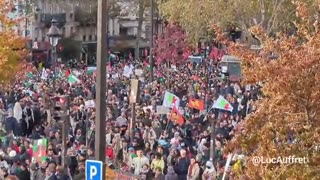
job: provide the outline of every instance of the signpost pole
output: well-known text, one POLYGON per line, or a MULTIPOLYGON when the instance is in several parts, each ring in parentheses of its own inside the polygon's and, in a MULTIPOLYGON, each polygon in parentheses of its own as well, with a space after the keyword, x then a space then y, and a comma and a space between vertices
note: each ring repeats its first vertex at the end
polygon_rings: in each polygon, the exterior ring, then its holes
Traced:
MULTIPOLYGON (((106 141, 105 137, 106 131, 106 59, 108 58, 107 37, 107 23, 108 17, 107 0, 98 0, 97 29, 97 69, 96 92, 96 114, 95 127, 96 131, 95 136, 95 158, 103 163, 104 166, 106 157, 105 156, 106 141)), ((103 175, 101 180, 105 180, 105 168, 102 168, 103 172, 102 173, 103 175)))

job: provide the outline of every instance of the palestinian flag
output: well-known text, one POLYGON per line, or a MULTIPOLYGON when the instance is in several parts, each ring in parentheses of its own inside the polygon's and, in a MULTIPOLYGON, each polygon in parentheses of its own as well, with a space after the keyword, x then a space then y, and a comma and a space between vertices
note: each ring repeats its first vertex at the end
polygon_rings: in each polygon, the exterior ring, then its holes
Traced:
POLYGON ((175 122, 181 126, 183 125, 185 121, 183 115, 178 111, 179 110, 175 107, 174 106, 170 114, 170 119, 174 122, 175 122))
POLYGON ((88 74, 93 74, 96 70, 98 68, 94 67, 88 67, 87 66, 86 71, 88 74))
POLYGON ((174 94, 167 91, 166 90, 163 101, 163 106, 166 107, 171 108, 176 107, 178 109, 180 104, 180 100, 178 96, 174 95, 174 94))
POLYGON ((230 111, 231 112, 233 111, 233 107, 232 106, 223 96, 219 96, 219 97, 214 103, 212 107, 213 108, 224 110, 230 111))
POLYGON ((47 156, 47 143, 48 143, 47 139, 43 138, 45 139, 34 140, 33 142, 32 151, 32 161, 34 161, 40 163, 46 160, 47 156))
POLYGON ((143 63, 147 70, 150 70, 151 67, 149 63, 145 61, 144 63, 143 61, 143 63))
POLYGON ((196 109, 202 111, 205 109, 204 101, 199 99, 190 98, 189 100, 188 107, 196 109))
POLYGON ((79 83, 80 81, 77 77, 71 74, 67 77, 67 82, 71 84, 79 83))

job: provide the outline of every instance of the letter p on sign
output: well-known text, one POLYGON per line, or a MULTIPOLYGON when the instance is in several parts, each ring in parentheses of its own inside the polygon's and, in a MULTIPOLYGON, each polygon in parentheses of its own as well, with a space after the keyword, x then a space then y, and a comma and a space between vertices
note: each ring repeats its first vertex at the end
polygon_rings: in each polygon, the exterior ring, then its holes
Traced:
POLYGON ((90 176, 90 180, 91 179, 95 178, 93 177, 97 175, 97 167, 91 166, 90 169, 90 174, 89 172, 90 176))

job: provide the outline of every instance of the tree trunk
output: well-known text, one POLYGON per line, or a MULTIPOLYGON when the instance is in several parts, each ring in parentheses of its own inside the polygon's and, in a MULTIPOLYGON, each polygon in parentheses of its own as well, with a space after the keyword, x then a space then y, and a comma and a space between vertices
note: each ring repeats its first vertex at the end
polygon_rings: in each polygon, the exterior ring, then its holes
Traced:
POLYGON ((138 12, 138 21, 137 34, 136 39, 135 56, 135 61, 139 60, 139 56, 140 42, 141 35, 142 31, 142 27, 144 11, 145 7, 144 6, 144 0, 138 0, 139 5, 138 12))

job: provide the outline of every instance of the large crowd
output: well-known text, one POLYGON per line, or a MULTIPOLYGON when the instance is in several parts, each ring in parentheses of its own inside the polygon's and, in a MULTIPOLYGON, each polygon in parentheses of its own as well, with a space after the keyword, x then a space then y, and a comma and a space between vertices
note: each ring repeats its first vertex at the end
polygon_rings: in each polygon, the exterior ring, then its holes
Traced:
MULTIPOLYGON (((150 70, 147 63, 117 59, 108 66, 107 82, 108 86, 106 97, 107 101, 106 136, 106 163, 110 169, 119 172, 125 172, 135 179, 158 180, 208 180, 221 179, 225 171, 227 156, 223 151, 225 143, 233 137, 236 130, 241 128, 241 122, 246 115, 256 109, 254 103, 259 97, 259 86, 241 86, 239 82, 231 82, 226 78, 220 78, 220 68, 218 64, 218 59, 205 59, 199 64, 188 62, 178 66, 159 66, 154 69, 154 81, 150 82, 150 70), (130 78, 138 78, 141 82, 140 101, 136 107, 136 122, 133 126, 133 139, 130 139, 130 132, 131 106, 129 102, 129 92, 130 78), (181 123, 172 119, 170 112, 160 112, 159 107, 163 107, 163 99, 166 91, 176 95, 180 100, 178 110, 182 115, 185 122, 181 123), (232 111, 221 110, 210 107, 219 96, 223 96, 233 107, 232 111), (189 107, 189 98, 197 99, 203 101, 205 106, 204 111, 189 107), (210 157, 210 140, 214 142, 214 158, 210 157), (212 136, 212 126, 216 127, 212 136)), ((49 69, 34 69, 18 79, 7 89, 1 89, 0 100, 0 119, 2 123, 2 132, 0 154, 0 179, 40 180, 73 179, 85 179, 85 159, 94 159, 95 107, 94 103, 95 97, 95 72, 90 72, 86 66, 80 64, 73 68, 58 63, 55 76, 49 69), (66 143, 67 149, 67 155, 64 159, 67 169, 62 166, 62 133, 61 125, 52 118, 52 97, 58 95, 69 95, 71 99, 70 120, 66 143), (39 154, 39 148, 35 148, 35 143, 45 139, 45 152, 39 154), (69 79, 70 74, 77 78, 74 82, 69 79), (56 89, 52 86, 55 77, 56 89)), ((230 169, 226 173, 227 178, 235 177, 241 169, 243 162, 240 150, 232 161, 230 169)))

